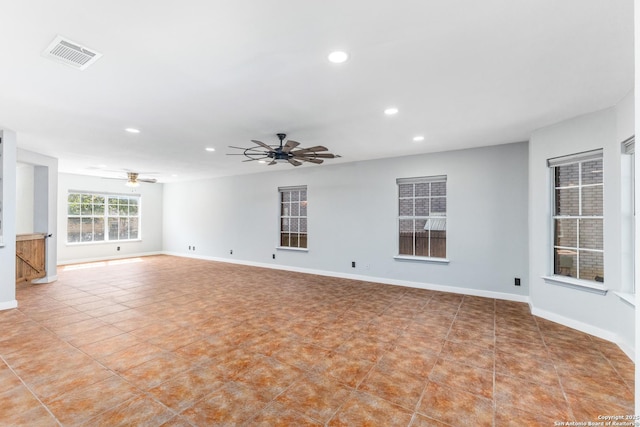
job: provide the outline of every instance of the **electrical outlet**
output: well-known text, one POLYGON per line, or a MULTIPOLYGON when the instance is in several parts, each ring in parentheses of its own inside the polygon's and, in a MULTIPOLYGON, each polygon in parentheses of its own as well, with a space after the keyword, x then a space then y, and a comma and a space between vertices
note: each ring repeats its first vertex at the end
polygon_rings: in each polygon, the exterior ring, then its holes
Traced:
POLYGON ((515 278, 514 281, 514 285, 517 286, 521 286, 521 279, 519 278, 515 278))
POLYGON ((272 259, 276 259, 276 257, 275 253, 273 254, 272 255, 272 259))
POLYGON ((233 255, 233 250, 230 250, 230 255, 233 255))
POLYGON ((353 260, 351 264, 352 268, 355 268, 356 266, 356 262, 354 261, 353 260))
POLYGON ((117 251, 120 251, 120 246, 118 246, 117 249, 117 251))
POLYGON ((197 250, 196 249, 195 245, 194 247, 193 245, 193 251, 197 250))

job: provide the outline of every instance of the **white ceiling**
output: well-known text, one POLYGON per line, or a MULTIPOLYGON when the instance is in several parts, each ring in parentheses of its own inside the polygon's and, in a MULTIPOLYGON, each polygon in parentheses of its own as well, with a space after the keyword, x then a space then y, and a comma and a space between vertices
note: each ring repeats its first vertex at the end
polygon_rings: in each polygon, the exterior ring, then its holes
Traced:
POLYGON ((226 156, 230 145, 249 147, 251 138, 275 145, 277 132, 284 132, 304 146, 323 145, 344 157, 324 164, 397 156, 527 140, 533 130, 580 114, 612 106, 633 88, 633 0, 452 0, 448 1, 294 0, 109 0, 0 0, 0 126, 18 132, 18 147, 59 158, 60 172, 109 175, 94 167, 152 172, 163 182, 293 168, 287 164, 268 166, 256 162, 242 163, 240 156, 226 156), (58 34, 102 53, 103 57, 83 72, 42 57, 41 53, 58 34), (334 49, 345 49, 351 56, 348 62, 338 65, 327 62, 327 54, 334 49), (383 109, 394 105, 401 111, 394 117, 384 116, 383 109), (129 126, 142 130, 137 136, 124 131, 129 126), (424 142, 412 142, 413 135, 425 135, 424 142), (216 153, 205 153, 204 147, 215 147, 216 153))

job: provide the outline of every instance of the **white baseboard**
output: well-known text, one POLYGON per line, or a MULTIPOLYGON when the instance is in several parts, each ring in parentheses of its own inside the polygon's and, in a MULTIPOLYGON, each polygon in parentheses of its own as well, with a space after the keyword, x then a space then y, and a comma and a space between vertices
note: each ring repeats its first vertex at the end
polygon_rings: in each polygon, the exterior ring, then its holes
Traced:
POLYGON ((17 308, 18 305, 17 300, 11 300, 13 301, 0 302, 0 311, 5 310, 16 308, 17 308))
POLYGON ((34 284, 44 284, 51 283, 57 281, 58 277, 57 275, 54 275, 50 276, 46 276, 42 278, 36 279, 31 280, 31 283, 34 284))
POLYGON ((165 253, 161 251, 157 251, 155 252, 151 252, 128 254, 123 254, 112 256, 103 257, 87 258, 57 261, 57 265, 64 265, 77 264, 106 261, 130 258, 143 257, 147 256, 160 255, 165 253))
POLYGON ((534 307, 530 305, 532 314, 539 317, 552 321, 577 330, 597 337, 611 342, 615 344, 633 361, 635 361, 635 351, 634 347, 622 341, 619 335, 613 332, 573 319, 545 310, 534 307))
POLYGON ((167 255, 221 262, 273 269, 304 273, 309 274, 377 283, 431 290, 452 293, 475 296, 505 300, 528 303, 530 298, 528 296, 498 292, 436 284, 401 280, 395 279, 338 272, 272 264, 241 260, 206 256, 202 256, 173 252, 163 252, 167 255))

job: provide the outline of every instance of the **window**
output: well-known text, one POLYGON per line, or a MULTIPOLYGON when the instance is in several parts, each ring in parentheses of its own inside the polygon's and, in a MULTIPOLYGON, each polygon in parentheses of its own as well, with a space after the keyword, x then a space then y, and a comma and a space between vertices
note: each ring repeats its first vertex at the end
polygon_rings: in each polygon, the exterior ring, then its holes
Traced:
POLYGON ((604 282, 603 219, 603 169, 602 150, 590 152, 548 160, 552 170, 554 195, 553 212, 553 226, 554 234, 553 245, 554 275, 565 276, 577 279, 600 282, 604 282))
POLYGON ((137 240, 140 235, 140 196, 97 194, 73 192, 68 194, 67 234, 67 243, 137 240))
POLYGON ((305 185, 298 187, 287 187, 279 188, 280 198, 280 247, 289 248, 307 248, 307 189, 305 185))
POLYGON ((621 164, 622 176, 622 220, 621 224, 622 238, 622 255, 621 260, 623 273, 621 291, 630 294, 635 293, 635 229, 635 137, 631 137, 622 143, 622 160, 621 164))
POLYGON ((406 256, 438 258, 446 258, 446 176, 427 177, 398 179, 399 209, 398 221, 399 245, 398 254, 406 256))

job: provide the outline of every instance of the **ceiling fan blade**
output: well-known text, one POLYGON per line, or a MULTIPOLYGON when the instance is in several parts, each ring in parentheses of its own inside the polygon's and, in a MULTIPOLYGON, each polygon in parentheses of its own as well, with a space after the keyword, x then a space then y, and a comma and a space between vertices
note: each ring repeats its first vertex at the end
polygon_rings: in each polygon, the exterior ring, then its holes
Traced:
POLYGON ((269 165, 273 165, 277 164, 277 161, 275 160, 273 160, 267 165, 271 166, 269 165))
POLYGON ((298 157, 297 156, 297 160, 305 161, 317 164, 319 164, 323 163, 323 160, 319 159, 312 158, 298 157))
POLYGON ((302 148, 297 152, 315 152, 328 151, 328 148, 327 148, 323 146, 314 146, 312 147, 306 148, 302 148))
POLYGON ((290 153, 295 157, 301 157, 322 158, 333 158, 337 157, 335 155, 331 153, 327 153, 301 152, 301 150, 300 150, 290 153))
POLYGON ((140 182, 151 183, 156 183, 157 181, 157 179, 152 178, 148 179, 144 178, 139 178, 136 180, 140 182))
POLYGON ((296 141, 290 140, 288 140, 284 146, 282 151, 285 153, 291 152, 290 151, 290 150, 300 145, 300 143, 296 141))
POLYGON ((291 158, 287 160, 289 161, 288 162, 293 165, 296 166, 300 166, 302 163, 298 161, 291 158))
POLYGON ((251 140, 251 142, 252 142, 259 145, 268 150, 271 151, 273 150, 273 148, 266 144, 260 141, 256 140, 251 140))

